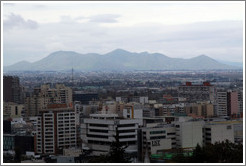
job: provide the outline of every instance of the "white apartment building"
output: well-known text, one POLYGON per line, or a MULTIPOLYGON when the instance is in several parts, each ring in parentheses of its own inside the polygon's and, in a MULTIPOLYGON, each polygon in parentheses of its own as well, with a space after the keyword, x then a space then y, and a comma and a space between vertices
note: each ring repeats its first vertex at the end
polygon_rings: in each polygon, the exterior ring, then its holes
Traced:
POLYGON ((75 114, 74 110, 70 109, 58 108, 60 109, 53 109, 42 111, 40 111, 40 116, 38 116, 37 121, 37 128, 36 143, 37 147, 36 148, 36 152, 42 154, 53 154, 62 153, 62 148, 67 148, 76 147, 76 127, 75 114))
POLYGON ((110 144, 115 141, 116 130, 118 129, 119 135, 119 140, 123 145, 127 145, 126 152, 136 154, 137 152, 137 132, 139 125, 139 121, 135 119, 125 119, 121 118, 116 114, 92 114, 91 113, 90 118, 87 118, 83 119, 83 123, 81 125, 81 130, 82 148, 85 149, 91 149, 93 154, 97 156, 101 154, 105 154, 109 152, 110 148, 110 144))
POLYGON ((216 115, 219 116, 227 116, 227 92, 225 91, 219 91, 217 92, 217 96, 216 103, 217 101, 216 110, 216 115))
POLYGON ((202 143, 207 144, 209 143, 214 144, 216 142, 221 142, 226 140, 226 139, 233 143, 234 143, 234 127, 233 123, 225 122, 211 122, 204 125, 203 133, 204 137, 204 142, 202 143))
POLYGON ((182 122, 178 121, 180 122, 175 122, 176 134, 176 141, 177 145, 176 146, 177 148, 188 149, 192 149, 196 147, 198 143, 201 147, 203 144, 203 129, 204 121, 184 121, 182 122))

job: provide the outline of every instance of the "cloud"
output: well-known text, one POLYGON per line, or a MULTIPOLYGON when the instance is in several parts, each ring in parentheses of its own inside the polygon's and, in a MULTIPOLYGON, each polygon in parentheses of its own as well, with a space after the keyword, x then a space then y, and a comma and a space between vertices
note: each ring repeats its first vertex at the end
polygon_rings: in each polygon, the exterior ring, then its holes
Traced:
POLYGON ((159 24, 145 24, 130 26, 103 26, 99 23, 87 21, 83 22, 77 22, 75 17, 63 16, 63 21, 52 23, 40 24, 38 29, 34 31, 31 30, 27 31, 24 29, 16 29, 3 34, 3 47, 4 65, 8 65, 23 60, 32 61, 36 61, 57 50, 69 50, 81 53, 106 53, 117 48, 121 48, 135 52, 141 52, 145 51, 152 52, 159 52, 171 57, 189 58, 204 54, 215 59, 223 59, 229 61, 237 61, 239 62, 243 60, 243 25, 241 21, 232 21, 189 24, 170 26, 159 24))
POLYGON ((7 30, 14 28, 18 28, 31 29, 37 29, 38 27, 38 23, 36 21, 28 19, 29 20, 24 20, 22 16, 14 14, 15 13, 11 13, 11 14, 7 16, 7 19, 3 21, 3 27, 6 31, 7 30))
POLYGON ((89 17, 89 21, 91 22, 106 23, 115 23, 119 21, 117 19, 122 16, 115 14, 103 14, 101 15, 96 15, 89 17))
POLYGON ((8 3, 10 2, 6 3, 6 2, 2 4, 5 6, 15 6, 15 3, 10 3, 12 2, 8 3))

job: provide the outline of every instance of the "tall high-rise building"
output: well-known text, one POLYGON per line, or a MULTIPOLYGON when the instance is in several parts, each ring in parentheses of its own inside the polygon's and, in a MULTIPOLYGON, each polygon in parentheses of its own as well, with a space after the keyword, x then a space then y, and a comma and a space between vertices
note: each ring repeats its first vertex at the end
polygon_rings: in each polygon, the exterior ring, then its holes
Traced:
POLYGON ((36 145, 36 152, 40 154, 58 154, 62 153, 63 149, 66 148, 71 148, 76 147, 77 143, 76 126, 76 117, 75 111, 71 108, 56 108, 54 109, 49 109, 41 111, 40 110, 40 114, 37 119, 37 124, 36 145))
POLYGON ((239 109, 238 105, 239 107, 238 100, 238 92, 236 91, 231 91, 227 93, 227 101, 228 107, 227 105, 228 111, 228 116, 230 116, 235 115, 239 113, 239 111, 238 107, 239 109))
POLYGON ((46 84, 44 85, 43 85, 39 88, 35 88, 32 96, 31 97, 27 97, 25 102, 26 114, 30 116, 34 116, 38 115, 39 111, 45 109, 47 109, 47 106, 50 104, 63 104, 67 106, 65 107, 71 107, 72 105, 72 89, 62 84, 57 84, 56 83, 55 88, 51 88, 50 84, 46 84))
POLYGON ((240 90, 238 92, 238 102, 239 112, 242 113, 243 113, 243 92, 244 91, 240 90))
POLYGON ((216 103, 216 115, 219 116, 227 116, 227 92, 225 91, 219 91, 217 92, 216 103))
POLYGON ((23 103, 22 89, 20 85, 19 78, 20 77, 8 76, 4 76, 3 79, 3 100, 6 102, 10 102, 19 103, 17 104, 23 103))

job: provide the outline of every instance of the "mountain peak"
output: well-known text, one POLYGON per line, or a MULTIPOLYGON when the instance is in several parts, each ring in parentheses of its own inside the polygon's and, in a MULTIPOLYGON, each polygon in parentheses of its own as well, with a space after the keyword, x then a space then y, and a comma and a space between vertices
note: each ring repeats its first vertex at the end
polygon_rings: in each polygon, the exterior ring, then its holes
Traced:
POLYGON ((200 55, 194 58, 206 58, 213 59, 208 56, 203 54, 201 55, 200 55))
POLYGON ((129 52, 123 49, 117 48, 119 49, 116 49, 106 54, 117 54, 115 55, 122 54, 128 54, 132 52, 129 52))
POLYGON ((73 51, 67 51, 59 50, 61 51, 57 51, 50 54, 50 55, 54 55, 67 54, 79 54, 73 51))

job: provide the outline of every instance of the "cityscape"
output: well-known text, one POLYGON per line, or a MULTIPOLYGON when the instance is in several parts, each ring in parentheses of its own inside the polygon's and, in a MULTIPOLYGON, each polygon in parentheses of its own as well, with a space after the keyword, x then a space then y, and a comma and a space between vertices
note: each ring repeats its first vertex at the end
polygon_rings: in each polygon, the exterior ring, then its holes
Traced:
MULTIPOLYGON (((242 3, 233 2, 229 3, 207 4, 215 16, 217 8, 222 14, 227 8, 236 13, 229 21, 213 20, 208 24, 204 23, 220 30, 217 43, 213 50, 203 48, 209 36, 199 46, 200 34, 192 45, 197 44, 193 50, 191 45, 185 49, 177 45, 178 52, 166 43, 167 52, 152 44, 153 36, 159 41, 158 33, 164 36, 167 34, 161 31, 150 33, 151 37, 139 42, 141 46, 130 40, 130 36, 146 35, 144 30, 134 31, 129 29, 129 36, 120 36, 119 40, 112 35, 120 35, 123 27, 127 28, 132 23, 116 20, 122 17, 125 7, 131 13, 128 2, 122 3, 72 3, 68 5, 61 3, 34 4, 0 2, 4 5, 3 36, 2 96, 1 105, 2 147, 1 145, 2 164, 11 163, 34 163, 40 165, 45 165, 51 163, 81 164, 92 163, 96 164, 107 163, 137 164, 150 163, 168 164, 181 163, 244 163, 244 89, 245 85, 243 63, 243 29, 240 23, 241 15, 245 13, 245 7, 241 10, 242 3), (82 36, 89 42, 77 47, 76 43, 81 34, 76 37, 71 34, 78 29, 67 30, 80 25, 85 26, 80 33, 91 34, 104 38, 109 31, 109 38, 101 39, 87 38, 82 36), (71 16, 62 17, 66 21, 55 22, 55 13, 63 13, 70 10, 71 16), (61 25, 61 29, 53 30, 54 36, 43 33, 46 28, 61 25), (48 23, 41 13, 46 10, 49 14, 51 9, 55 10, 48 23), (75 16, 76 12, 85 9, 91 16, 75 16), (230 56, 230 47, 225 41, 233 40, 234 54, 230 56), (224 29, 227 24, 234 30, 235 34, 231 35, 224 29), (122 15, 113 14, 104 14, 104 10, 112 13, 116 7, 122 15), (26 34, 26 42, 31 46, 25 46, 25 42, 17 40, 26 34), (50 47, 42 47, 44 38, 50 43, 50 47), (25 10, 35 11, 37 15, 32 17, 25 10), (64 44, 52 44, 53 41, 57 42, 63 38, 64 44), (95 7, 99 11, 88 12, 91 6, 95 7), (129 44, 123 45, 125 39, 129 40, 129 44), (93 12, 98 12, 101 16, 93 15, 93 12), (34 36, 30 35, 33 31, 37 31, 34 36), (99 42, 103 45, 94 48, 99 42), (218 21, 220 25, 210 23, 218 21), (46 49, 41 52, 39 46, 46 49), (20 47, 13 47, 17 42, 20 47), (100 24, 117 24, 104 26, 100 24), (120 45, 110 44, 112 41, 120 45), (81 19, 90 21, 79 22, 81 19), (42 32, 43 38, 38 37, 42 32), (81 47, 88 47, 83 49, 76 49, 81 47), (31 45, 32 40, 37 42, 31 45), (235 24, 231 25, 233 19, 235 24)), ((192 4, 181 2, 153 4, 135 3, 132 8, 142 12, 148 9, 152 15, 162 5, 183 10, 183 6, 199 7, 197 3, 192 4)), ((167 31, 175 37, 167 36, 173 44, 177 43, 175 33, 181 32, 171 20, 170 25, 177 32, 167 31)), ((181 36, 177 40, 184 40, 186 44, 190 38, 186 39, 181 36)), ((186 23, 196 31, 195 24, 186 23)), ((186 33, 192 35, 188 27, 186 33)), ((160 23, 157 18, 152 20, 160 23)))

